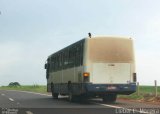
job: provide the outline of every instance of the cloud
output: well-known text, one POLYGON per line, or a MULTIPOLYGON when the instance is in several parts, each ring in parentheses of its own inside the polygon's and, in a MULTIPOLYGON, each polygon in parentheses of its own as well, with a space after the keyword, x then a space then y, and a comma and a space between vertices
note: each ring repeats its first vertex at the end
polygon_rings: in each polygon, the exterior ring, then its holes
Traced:
POLYGON ((136 0, 132 1, 132 0, 123 1, 103 0, 99 1, 93 0, 85 1, 87 0, 77 1, 70 0, 68 1, 55 1, 47 0, 49 1, 38 0, 32 1, 34 0, 23 1, 16 0, 12 1, 0 1, 0 5, 2 13, 0 16, 0 53, 0 80, 3 80, 3 84, 7 84, 13 80, 17 80, 24 84, 31 84, 35 83, 46 84, 45 75, 45 71, 43 68, 44 63, 47 58, 47 56, 86 36, 88 36, 87 33, 90 32, 94 35, 121 35, 134 37, 133 38, 135 42, 135 46, 138 80, 139 78, 140 83, 146 84, 151 83, 156 79, 159 80, 160 73, 158 69, 160 65, 159 59, 160 57, 159 53, 160 47, 159 43, 160 41, 160 27, 159 0, 152 1, 140 0, 142 1, 136 0))
POLYGON ((148 21, 146 25, 146 33, 150 38, 151 36, 151 40, 155 40, 155 39, 160 41, 159 36, 160 38, 160 31, 159 33, 160 29, 160 15, 158 16, 153 17, 149 20, 148 21))
POLYGON ((154 84, 154 80, 155 80, 159 81, 160 79, 160 75, 159 77, 160 72, 159 68, 160 64, 160 53, 159 53, 152 51, 153 52, 149 51, 145 50, 147 51, 142 50, 144 51, 137 51, 136 58, 136 65, 138 81, 140 82, 140 84, 146 85, 150 84, 148 85, 152 85, 154 84))
POLYGON ((7 85, 8 85, 8 83, 13 81, 17 81, 23 84, 37 84, 42 83, 40 84, 45 84, 45 70, 43 69, 44 63, 46 58, 43 57, 47 56, 42 52, 41 51, 42 49, 36 44, 31 44, 30 42, 30 45, 20 42, 13 42, 7 41, 9 42, 4 42, 0 44, 0 53, 1 51, 0 60, 0 70, 1 68, 0 77, 2 81, 3 79, 3 84, 1 81, 0 84, 7 85))
POLYGON ((22 49, 19 43, 15 42, 14 43, 12 42, 7 42, 3 43, 0 43, 0 53, 1 51, 0 58, 0 65, 1 63, 0 69, 5 72, 8 68, 15 64, 19 61, 21 60, 19 60, 20 58, 20 54, 22 53, 22 49))

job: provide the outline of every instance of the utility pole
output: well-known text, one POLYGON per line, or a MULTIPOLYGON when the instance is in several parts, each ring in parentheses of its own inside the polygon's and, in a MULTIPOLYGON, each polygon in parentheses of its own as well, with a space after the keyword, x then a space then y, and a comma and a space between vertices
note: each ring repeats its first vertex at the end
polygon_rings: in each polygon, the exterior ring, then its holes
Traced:
POLYGON ((139 82, 137 82, 137 94, 139 97, 139 82))
POLYGON ((155 85, 155 97, 157 97, 157 80, 154 81, 155 85))

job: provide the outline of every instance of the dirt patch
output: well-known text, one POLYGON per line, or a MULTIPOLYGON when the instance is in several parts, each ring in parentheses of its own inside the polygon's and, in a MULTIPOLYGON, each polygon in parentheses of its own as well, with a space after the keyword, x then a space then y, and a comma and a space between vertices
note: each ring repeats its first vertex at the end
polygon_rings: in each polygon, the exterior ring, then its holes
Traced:
POLYGON ((146 94, 145 96, 144 94, 144 99, 142 99, 142 101, 147 102, 156 103, 160 103, 160 96, 155 97, 154 95, 146 94))
POLYGON ((140 102, 149 104, 153 104, 160 105, 160 96, 154 97, 156 96, 152 95, 147 94, 149 95, 145 95, 144 94, 143 99, 138 99, 138 100, 127 98, 117 98, 120 100, 130 101, 133 102, 131 101, 136 102, 140 102))

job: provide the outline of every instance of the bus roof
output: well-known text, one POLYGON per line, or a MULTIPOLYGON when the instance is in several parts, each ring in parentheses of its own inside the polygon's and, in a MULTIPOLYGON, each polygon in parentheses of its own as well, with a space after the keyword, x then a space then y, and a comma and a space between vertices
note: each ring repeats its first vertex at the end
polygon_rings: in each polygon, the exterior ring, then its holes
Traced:
MULTIPOLYGON (((92 36, 91 39, 94 38, 112 38, 125 39, 133 39, 131 37, 127 36, 121 36, 109 35, 100 35, 98 36, 92 36)), ((85 37, 85 39, 90 39, 90 37, 85 37)))
POLYGON ((57 51, 48 56, 48 58, 49 58, 55 54, 60 52, 67 48, 68 48, 73 45, 83 40, 97 39, 106 38, 107 38, 111 39, 109 38, 114 39, 131 39, 129 40, 133 39, 131 37, 123 36, 107 35, 101 35, 97 36, 93 36, 90 38, 91 37, 86 37, 80 40, 65 47, 60 50, 57 51))

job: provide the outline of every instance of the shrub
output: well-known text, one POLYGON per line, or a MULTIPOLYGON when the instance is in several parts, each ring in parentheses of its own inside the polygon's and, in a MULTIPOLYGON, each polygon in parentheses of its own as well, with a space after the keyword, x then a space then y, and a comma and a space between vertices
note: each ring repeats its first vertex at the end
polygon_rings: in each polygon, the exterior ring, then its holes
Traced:
POLYGON ((8 86, 19 86, 21 85, 17 82, 10 82, 8 86))

